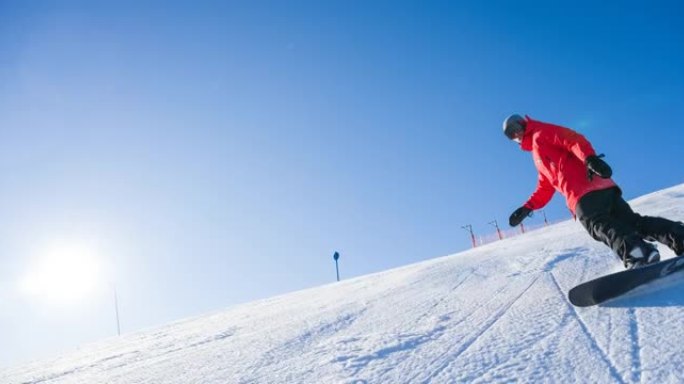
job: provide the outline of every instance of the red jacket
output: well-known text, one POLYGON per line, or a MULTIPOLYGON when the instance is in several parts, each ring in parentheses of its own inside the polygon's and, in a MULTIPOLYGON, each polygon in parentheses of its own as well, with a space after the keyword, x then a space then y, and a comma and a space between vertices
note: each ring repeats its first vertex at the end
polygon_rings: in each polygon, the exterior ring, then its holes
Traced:
POLYGON ((544 207, 551 199, 556 189, 566 198, 567 206, 574 215, 577 201, 587 193, 617 186, 611 178, 605 179, 595 175, 591 182, 588 177, 585 162, 588 156, 595 155, 593 147, 582 135, 570 129, 563 127, 534 120, 526 116, 527 123, 521 145, 523 150, 532 152, 535 165, 538 171, 538 181, 536 189, 524 206, 535 210, 544 207))

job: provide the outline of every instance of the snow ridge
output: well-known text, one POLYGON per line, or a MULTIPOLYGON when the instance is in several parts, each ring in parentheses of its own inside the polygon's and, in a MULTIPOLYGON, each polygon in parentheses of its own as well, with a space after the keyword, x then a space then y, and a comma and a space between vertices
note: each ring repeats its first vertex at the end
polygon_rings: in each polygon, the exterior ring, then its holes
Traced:
MULTIPOLYGON (((567 300, 567 291, 579 282, 621 269, 620 263, 607 247, 592 240, 576 222, 569 221, 446 257, 231 308, 223 312, 187 320, 85 346, 71 354, 0 371, 0 384, 76 383, 179 383, 345 383, 562 382, 673 383, 684 382, 684 330, 679 319, 684 318, 684 276, 675 275, 599 307, 575 308, 567 300)), ((684 184, 638 198, 632 204, 638 212, 684 220, 684 184)), ((663 258, 673 257, 672 252, 660 245, 663 258)))

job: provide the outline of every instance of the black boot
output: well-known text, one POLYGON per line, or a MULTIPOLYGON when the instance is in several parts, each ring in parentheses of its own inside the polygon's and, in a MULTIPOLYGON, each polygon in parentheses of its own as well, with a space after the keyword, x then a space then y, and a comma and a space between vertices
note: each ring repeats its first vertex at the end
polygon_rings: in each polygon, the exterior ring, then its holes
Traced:
POLYGON ((624 264, 627 269, 636 269, 660 261, 660 255, 656 246, 643 240, 640 244, 632 248, 625 257, 624 264))
POLYGON ((671 231, 671 235, 673 239, 674 243, 672 249, 677 256, 684 256, 684 223, 680 222, 676 222, 671 231))

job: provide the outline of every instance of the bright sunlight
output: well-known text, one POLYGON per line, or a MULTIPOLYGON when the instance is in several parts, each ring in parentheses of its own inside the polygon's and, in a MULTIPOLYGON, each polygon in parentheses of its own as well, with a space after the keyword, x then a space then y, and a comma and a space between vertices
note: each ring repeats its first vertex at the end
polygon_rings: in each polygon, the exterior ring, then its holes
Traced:
POLYGON ((56 304, 81 301, 94 292, 100 280, 101 267, 94 250, 82 244, 61 244, 49 248, 35 260, 22 282, 22 289, 26 293, 56 304))

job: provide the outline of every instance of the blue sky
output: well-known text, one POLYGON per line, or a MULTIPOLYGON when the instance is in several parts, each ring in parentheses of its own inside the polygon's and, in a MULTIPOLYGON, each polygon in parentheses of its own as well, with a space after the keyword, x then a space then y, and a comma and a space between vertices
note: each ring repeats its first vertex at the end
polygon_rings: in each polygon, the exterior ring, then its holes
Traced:
MULTIPOLYGON (((0 1, 0 327, 0 367, 48 355, 115 334, 112 286, 118 290, 123 331, 127 332, 257 299, 334 281, 333 251, 339 251, 343 279, 468 249, 470 240, 460 226, 471 223, 477 233, 492 233, 491 220, 506 223, 509 213, 523 203, 535 187, 536 174, 530 158, 502 136, 501 120, 513 111, 582 131, 612 167, 628 199, 682 182, 680 114, 684 107, 684 14, 678 2, 414 2, 392 1, 98 2, 0 1), (17 287, 41 254, 56 243, 88 247, 101 263, 100 287, 86 299, 61 305, 29 296, 17 287)), ((552 221, 570 216, 558 194, 545 211, 552 221)))

